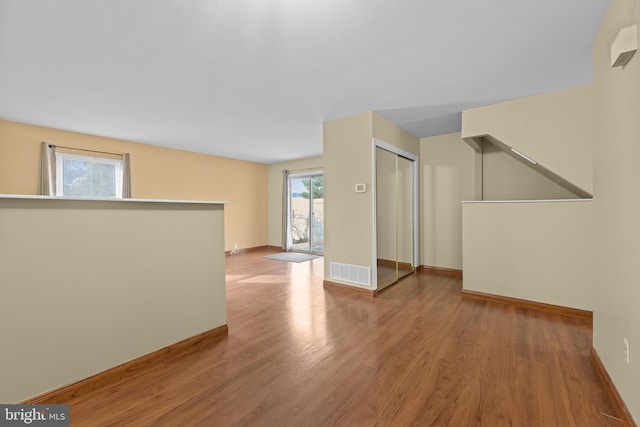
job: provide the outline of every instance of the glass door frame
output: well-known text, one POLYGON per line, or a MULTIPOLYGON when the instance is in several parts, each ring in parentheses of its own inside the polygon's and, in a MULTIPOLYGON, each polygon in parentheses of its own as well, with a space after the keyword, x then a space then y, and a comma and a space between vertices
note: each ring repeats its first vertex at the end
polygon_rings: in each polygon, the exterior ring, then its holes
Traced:
MULTIPOLYGON (((287 186, 289 194, 287 195, 288 201, 287 205, 288 209, 287 215, 288 219, 287 223, 289 228, 286 232, 287 234, 287 246, 286 250, 290 251, 314 254, 323 255, 324 251, 319 251, 315 250, 314 233, 314 207, 313 184, 313 179, 319 177, 324 177, 324 174, 322 170, 307 171, 309 172, 292 173, 288 174, 288 181, 287 186), (293 225, 293 220, 292 216, 293 212, 292 203, 292 181, 296 179, 302 179, 306 178, 310 178, 309 191, 309 228, 308 232, 309 238, 309 250, 297 249, 293 249, 292 235, 291 228, 293 225)), ((323 225, 322 230, 324 236, 324 227, 323 225)))
POLYGON ((419 206, 418 202, 419 188, 419 179, 418 156, 376 138, 372 138, 372 222, 372 272, 371 277, 373 290, 378 290, 377 269, 377 259, 378 255, 377 244, 377 189, 376 185, 377 175, 377 157, 376 146, 405 158, 411 162, 412 186, 411 196, 412 212, 412 235, 413 239, 412 258, 412 266, 415 270, 419 265, 419 206))

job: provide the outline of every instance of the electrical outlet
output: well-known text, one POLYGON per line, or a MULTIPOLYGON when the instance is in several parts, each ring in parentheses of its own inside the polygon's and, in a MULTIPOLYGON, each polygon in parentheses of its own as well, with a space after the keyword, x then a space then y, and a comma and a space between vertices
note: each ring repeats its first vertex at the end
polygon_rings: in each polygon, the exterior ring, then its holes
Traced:
POLYGON ((630 363, 630 350, 629 341, 625 338, 623 338, 623 356, 626 363, 628 366, 630 363))

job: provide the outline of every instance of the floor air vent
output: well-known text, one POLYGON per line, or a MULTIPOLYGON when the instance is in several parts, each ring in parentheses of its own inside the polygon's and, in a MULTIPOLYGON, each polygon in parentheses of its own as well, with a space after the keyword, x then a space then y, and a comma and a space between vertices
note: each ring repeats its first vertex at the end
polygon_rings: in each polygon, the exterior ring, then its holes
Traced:
POLYGON ((371 282, 370 268, 362 266, 331 262, 330 265, 330 278, 333 279, 356 284, 370 286, 371 282))

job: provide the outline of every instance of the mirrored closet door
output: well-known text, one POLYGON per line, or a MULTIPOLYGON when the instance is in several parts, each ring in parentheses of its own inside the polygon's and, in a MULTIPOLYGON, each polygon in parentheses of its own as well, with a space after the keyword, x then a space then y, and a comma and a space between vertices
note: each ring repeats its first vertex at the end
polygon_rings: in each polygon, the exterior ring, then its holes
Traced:
POLYGON ((414 161, 376 145, 376 229, 377 261, 377 289, 380 290, 396 282, 414 271, 414 204, 413 200, 414 190, 413 185, 414 161))

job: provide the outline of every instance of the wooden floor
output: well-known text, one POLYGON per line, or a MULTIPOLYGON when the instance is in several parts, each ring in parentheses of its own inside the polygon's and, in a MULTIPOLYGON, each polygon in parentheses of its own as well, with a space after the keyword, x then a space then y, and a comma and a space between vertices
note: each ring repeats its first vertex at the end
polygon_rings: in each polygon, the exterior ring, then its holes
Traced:
POLYGON ((460 296, 461 282, 454 278, 419 272, 407 277, 375 298, 342 290, 323 291, 323 258, 297 264, 261 258, 267 252, 256 252, 227 257, 228 336, 210 348, 184 356, 70 401, 72 426, 126 425, 181 426, 402 426, 620 426, 625 424, 607 415, 616 416, 590 360, 591 325, 585 321, 460 296))

